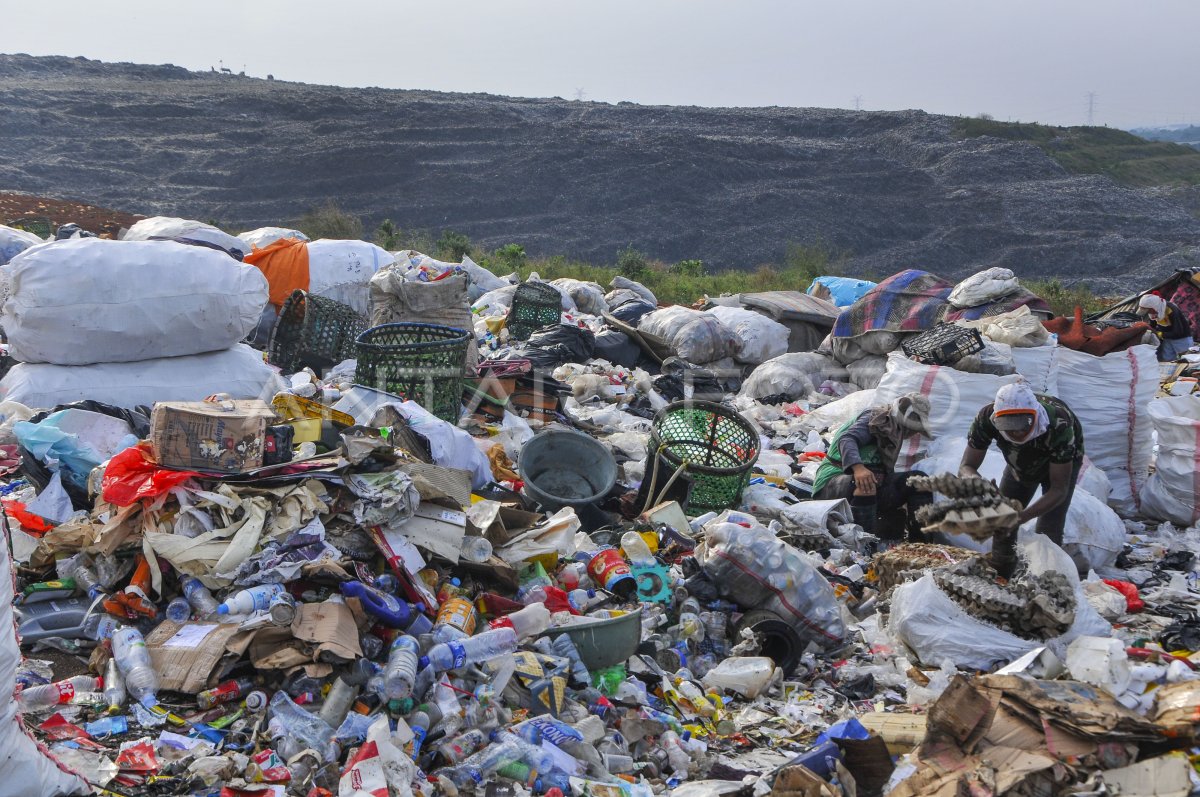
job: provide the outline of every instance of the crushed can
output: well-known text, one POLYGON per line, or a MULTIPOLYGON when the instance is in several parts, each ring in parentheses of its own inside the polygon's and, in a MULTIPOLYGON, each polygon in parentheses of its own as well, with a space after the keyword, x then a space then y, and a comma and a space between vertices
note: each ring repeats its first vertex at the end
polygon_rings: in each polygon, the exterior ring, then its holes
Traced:
POLYGON ((296 599, 288 593, 284 592, 271 599, 268 608, 268 614, 273 624, 283 627, 290 626, 296 617, 296 599))

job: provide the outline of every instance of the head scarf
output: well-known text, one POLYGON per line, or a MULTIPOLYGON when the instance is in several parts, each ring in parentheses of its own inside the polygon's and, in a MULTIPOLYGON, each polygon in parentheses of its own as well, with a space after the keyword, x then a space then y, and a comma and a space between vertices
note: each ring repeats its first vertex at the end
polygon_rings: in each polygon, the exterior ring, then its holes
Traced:
POLYGON ((1166 315, 1167 307, 1167 301, 1162 297, 1152 293, 1147 293, 1140 298, 1138 306, 1140 310, 1146 310, 1153 311, 1157 318, 1162 318, 1166 315))
POLYGON ((997 430, 1010 442, 1016 444, 1026 443, 1046 433, 1049 423, 1048 414, 1037 398, 1029 383, 1023 380, 1003 386, 998 390, 993 407, 992 419, 1004 414, 1018 412, 1031 412, 1036 414, 1036 419, 1031 433, 1022 440, 1014 440, 1005 430, 997 430))
POLYGON ((918 393, 909 393, 898 398, 890 404, 875 409, 868 426, 876 442, 882 462, 889 471, 894 470, 901 444, 914 433, 929 436, 928 421, 931 410, 931 406, 928 398, 918 393))

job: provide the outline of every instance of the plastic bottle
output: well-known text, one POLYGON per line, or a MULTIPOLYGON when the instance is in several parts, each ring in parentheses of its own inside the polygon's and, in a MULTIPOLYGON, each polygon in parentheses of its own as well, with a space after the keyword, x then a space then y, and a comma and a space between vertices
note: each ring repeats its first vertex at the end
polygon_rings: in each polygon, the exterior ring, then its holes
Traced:
POLYGON ((384 696, 389 700, 399 700, 411 696, 416 678, 419 649, 417 640, 410 636, 400 635, 395 638, 391 646, 386 667, 384 671, 384 696))
POLYGON ((420 753, 421 747, 427 735, 431 724, 429 715, 424 711, 418 709, 408 720, 408 724, 414 735, 412 742, 412 756, 413 760, 417 759, 420 753))
POLYGON ((83 590, 93 601, 99 596, 108 592, 100 585, 98 577, 94 570, 90 567, 88 559, 84 555, 80 554, 61 561, 57 571, 62 578, 70 578, 74 580, 78 589, 83 590))
POLYGON ((656 565, 657 561, 642 535, 635 531, 629 531, 621 536, 621 548, 631 564, 636 567, 650 567, 656 565))
POLYGON ((437 751, 449 765, 456 765, 461 763, 467 758, 482 748, 489 740, 489 736, 486 731, 476 728, 460 734, 438 745, 437 751))
POLYGON ((427 656, 420 657, 419 666, 423 668, 428 664, 440 671, 456 669, 517 651, 518 643, 516 632, 510 627, 490 630, 464 640, 438 644, 431 648, 427 656))
POLYGON ((478 536, 465 536, 460 549, 460 559, 475 563, 482 563, 487 561, 491 557, 493 550, 493 546, 486 538, 478 536))
POLYGON ((100 679, 82 675, 51 683, 22 689, 17 696, 18 708, 23 712, 27 712, 43 710, 67 703, 78 693, 95 691, 101 683, 100 679))
POLYGON ((659 746, 666 750, 670 765, 675 773, 681 774, 686 773, 691 763, 691 757, 683 745, 678 734, 671 730, 662 733, 659 738, 659 746))
POLYGON ((100 738, 108 736, 123 734, 128 731, 128 721, 126 717, 122 716, 111 716, 102 718, 88 723, 83 727, 88 735, 94 738, 100 738))
POLYGON ((184 597, 192 607, 197 618, 204 619, 216 614, 218 610, 218 603, 204 584, 198 579, 189 575, 180 575, 180 583, 184 597))
POLYGON ((157 704, 156 695, 159 682, 157 673, 154 668, 141 633, 135 628, 126 626, 119 629, 112 635, 112 645, 113 655, 124 678, 126 690, 132 698, 145 705, 157 704))
POLYGON ((218 705, 237 701, 254 689, 254 682, 248 678, 240 678, 223 682, 211 689, 200 692, 196 696, 197 703, 201 710, 206 710, 218 705))
POLYGON ((349 712, 359 692, 359 687, 346 682, 343 678, 340 677, 334 680, 319 714, 319 718, 332 728, 339 727, 349 712))
POLYGON ((491 629, 504 628, 510 628, 516 631, 518 639, 523 639, 536 636, 546 630, 550 623, 550 612, 543 603, 533 603, 516 612, 493 620, 488 624, 491 629))
POLYGON ((344 596, 358 598, 366 611, 376 617, 381 623, 390 627, 400 629, 414 636, 430 632, 433 623, 414 606, 393 596, 356 581, 348 581, 341 584, 341 591, 344 596))
POLYGON ((217 615, 242 614, 249 614, 256 611, 265 611, 274 597, 283 593, 286 589, 280 584, 266 584, 244 589, 228 597, 225 601, 217 606, 217 615))
MULTIPOLYGON (((307 748, 317 751, 325 763, 332 763, 338 760, 339 754, 338 746, 332 739, 335 730, 319 717, 306 711, 291 700, 284 691, 277 691, 271 700, 269 708, 272 721, 277 721, 284 734, 291 743, 291 747, 299 751, 307 748)), ((284 756, 284 751, 277 749, 284 756)))
POLYGON ((569 599, 571 604, 578 612, 583 613, 592 607, 604 601, 605 597, 594 590, 590 589, 574 589, 569 594, 569 599))
POLYGON ((560 586, 565 590, 569 591, 580 588, 587 579, 586 564, 575 562, 563 566, 557 573, 557 578, 560 586))
POLYGON ((166 618, 176 623, 184 623, 189 619, 192 613, 192 608, 189 602, 183 597, 178 597, 170 601, 165 611, 166 618))
POLYGON ((433 635, 436 642, 440 643, 468 637, 474 633, 478 619, 478 613, 473 603, 464 597, 451 597, 440 607, 433 629, 433 635))
POLYGON ((677 679, 675 683, 676 690, 690 705, 697 714, 708 719, 715 717, 716 713, 716 708, 707 698, 704 692, 692 681, 684 679, 677 679))
POLYGON ((457 785, 463 787, 473 783, 482 783, 484 777, 498 770, 507 763, 520 760, 522 748, 517 744, 521 741, 514 736, 514 741, 505 743, 493 743, 469 757, 456 767, 441 770, 457 785))
POLYGON ((110 658, 106 664, 104 680, 103 695, 110 712, 118 711, 124 703, 127 697, 124 681, 115 658, 110 658))

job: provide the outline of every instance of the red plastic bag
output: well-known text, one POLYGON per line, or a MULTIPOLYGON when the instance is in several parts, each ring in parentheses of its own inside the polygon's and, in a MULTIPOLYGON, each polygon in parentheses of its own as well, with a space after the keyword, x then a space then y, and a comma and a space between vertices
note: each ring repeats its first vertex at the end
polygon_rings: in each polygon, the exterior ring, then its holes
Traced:
POLYGON ((1113 579, 1103 579, 1104 583, 1112 587, 1122 593, 1126 600, 1128 613, 1134 613, 1142 611, 1145 607, 1145 603, 1141 600, 1136 586, 1130 582, 1113 579))
POLYGON ((144 442, 114 455, 105 470, 102 481, 102 496, 105 502, 118 506, 129 506, 140 500, 153 500, 189 479, 201 476, 197 472, 169 470, 161 467, 154 461, 149 444, 144 442))

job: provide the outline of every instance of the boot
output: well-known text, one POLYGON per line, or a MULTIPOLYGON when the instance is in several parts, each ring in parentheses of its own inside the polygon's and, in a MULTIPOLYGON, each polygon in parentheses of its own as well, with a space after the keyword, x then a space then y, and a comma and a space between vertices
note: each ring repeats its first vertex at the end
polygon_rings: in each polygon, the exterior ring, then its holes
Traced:
POLYGON ((877 513, 877 501, 875 496, 852 496, 849 501, 855 523, 862 527, 865 532, 871 534, 875 533, 877 513))

